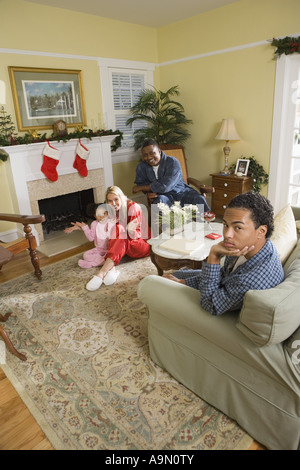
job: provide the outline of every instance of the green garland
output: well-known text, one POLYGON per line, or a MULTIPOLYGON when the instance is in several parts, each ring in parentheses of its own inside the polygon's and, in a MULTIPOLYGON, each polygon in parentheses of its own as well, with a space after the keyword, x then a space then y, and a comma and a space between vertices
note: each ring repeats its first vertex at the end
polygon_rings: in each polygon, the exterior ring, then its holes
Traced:
POLYGON ((9 156, 9 155, 4 149, 0 149, 0 160, 4 161, 8 161, 7 160, 9 156))
MULTIPOLYGON (((90 129, 77 129, 76 131, 66 134, 62 136, 56 136, 55 137, 53 133, 50 137, 47 137, 46 133, 37 136, 29 133, 27 133, 23 136, 13 135, 10 140, 0 137, 0 147, 14 146, 17 145, 37 143, 49 141, 61 141, 65 142, 72 139, 85 138, 91 139, 94 137, 100 137, 108 135, 117 135, 111 145, 111 150, 115 151, 121 146, 121 142, 123 138, 123 134, 118 130, 114 131, 110 130, 101 130, 93 131, 90 129)), ((0 153, 0 160, 6 161, 8 153, 3 150, 0 153)))
POLYGON ((275 59, 279 58, 282 54, 289 55, 295 53, 300 53, 300 36, 296 37, 291 37, 287 36, 281 39, 275 39, 274 37, 271 43, 272 46, 276 47, 276 49, 274 57, 275 59))

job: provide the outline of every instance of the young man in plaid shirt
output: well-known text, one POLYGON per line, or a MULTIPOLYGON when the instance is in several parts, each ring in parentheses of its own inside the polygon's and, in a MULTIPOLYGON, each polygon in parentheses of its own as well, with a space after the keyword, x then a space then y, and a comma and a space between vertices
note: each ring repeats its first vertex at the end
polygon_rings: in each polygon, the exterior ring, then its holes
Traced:
POLYGON ((245 294, 249 290, 259 290, 272 288, 282 282, 284 278, 282 266, 276 249, 269 239, 274 229, 273 218, 273 208, 268 200, 259 194, 250 192, 236 196, 231 200, 224 214, 223 221, 223 234, 224 240, 218 244, 212 246, 209 255, 202 265, 202 270, 181 270, 169 275, 163 276, 201 291, 201 298, 200 302, 202 307, 214 315, 220 315, 227 311, 241 309, 245 294), (220 266, 221 259, 225 256, 224 267, 220 266))

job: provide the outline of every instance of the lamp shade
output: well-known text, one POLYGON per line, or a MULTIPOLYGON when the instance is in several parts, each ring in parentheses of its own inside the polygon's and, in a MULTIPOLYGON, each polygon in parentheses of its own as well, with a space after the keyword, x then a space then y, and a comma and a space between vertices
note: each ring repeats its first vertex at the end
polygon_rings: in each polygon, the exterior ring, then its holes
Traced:
POLYGON ((223 119, 222 122, 220 130, 215 138, 215 139, 220 140, 230 141, 233 140, 240 140, 240 136, 238 134, 235 126, 234 119, 229 118, 231 119, 223 119))

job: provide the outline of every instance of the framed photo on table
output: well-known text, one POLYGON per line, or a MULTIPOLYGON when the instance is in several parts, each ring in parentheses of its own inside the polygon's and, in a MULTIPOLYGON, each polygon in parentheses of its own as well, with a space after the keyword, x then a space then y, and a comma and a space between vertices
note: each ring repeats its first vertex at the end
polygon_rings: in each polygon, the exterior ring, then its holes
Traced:
POLYGON ((56 121, 61 120, 65 121, 68 127, 81 126, 86 125, 86 120, 81 71, 77 70, 17 67, 9 66, 9 72, 18 127, 19 131, 24 131, 32 129, 50 129, 56 121))
POLYGON ((237 162, 235 170, 235 174, 238 176, 247 176, 250 160, 246 159, 238 159, 237 162))

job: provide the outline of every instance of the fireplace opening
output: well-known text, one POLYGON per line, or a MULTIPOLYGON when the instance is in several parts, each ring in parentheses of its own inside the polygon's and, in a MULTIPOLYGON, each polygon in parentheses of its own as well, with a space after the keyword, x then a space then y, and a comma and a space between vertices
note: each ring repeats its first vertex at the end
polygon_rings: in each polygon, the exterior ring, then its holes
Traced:
POLYGON ((40 214, 44 214, 46 217, 46 221, 42 223, 43 233, 45 239, 53 232, 62 231, 67 227, 71 226, 71 222, 81 221, 87 223, 93 218, 94 196, 93 189, 85 190, 40 200, 38 202, 40 214))

